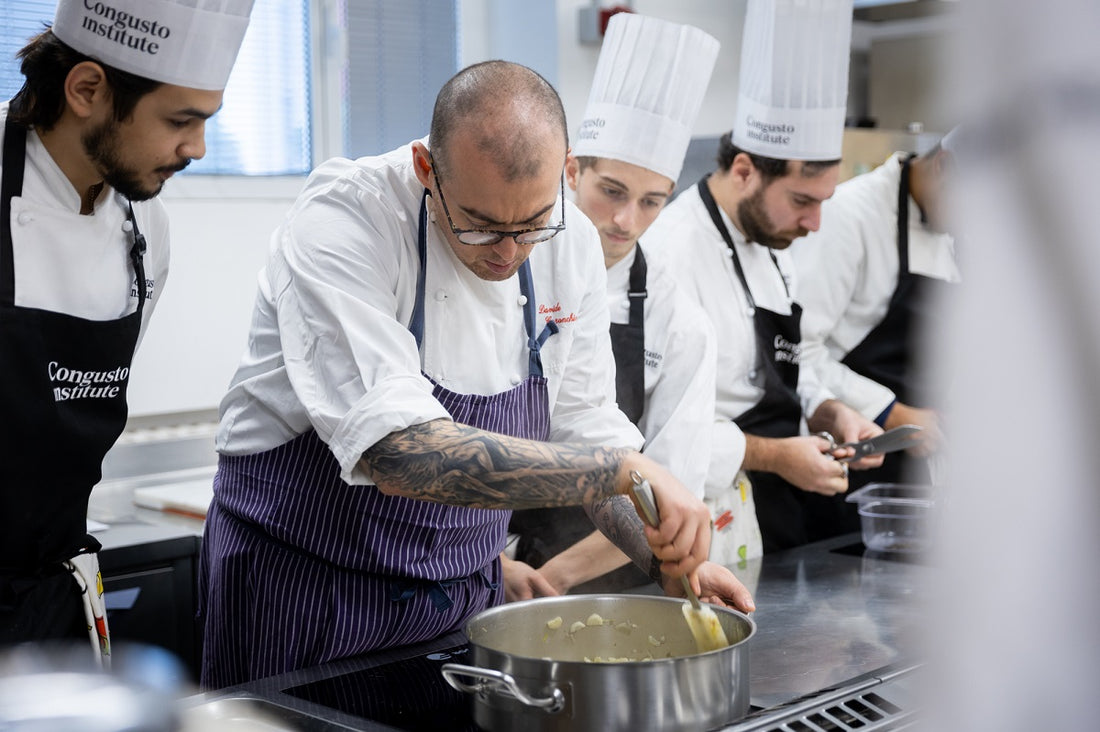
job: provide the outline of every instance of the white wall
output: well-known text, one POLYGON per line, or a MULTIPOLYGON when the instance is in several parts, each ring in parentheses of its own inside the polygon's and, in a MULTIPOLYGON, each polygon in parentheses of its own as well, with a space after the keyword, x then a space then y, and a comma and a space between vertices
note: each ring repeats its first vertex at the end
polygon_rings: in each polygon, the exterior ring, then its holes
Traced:
POLYGON ((298 179, 258 180, 178 177, 170 182, 162 195, 171 219, 171 264, 168 281, 133 366, 129 395, 131 417, 216 408, 246 345, 257 274, 263 264, 270 235, 287 210, 302 182, 298 179))
MULTIPOLYGON (((674 22, 694 25, 714 36, 721 45, 713 74, 694 131, 694 136, 717 136, 731 129, 736 101, 741 39, 747 0, 636 0, 631 4, 636 12, 674 22)), ((559 70, 558 89, 564 103, 572 134, 583 113, 599 53, 599 46, 579 43, 578 10, 591 4, 586 0, 558 0, 558 28, 559 70)))
MULTIPOLYGON (((582 117, 599 53, 599 44, 582 44, 579 40, 578 15, 580 9, 592 5, 589 0, 524 0, 522 14, 509 10, 521 4, 516 0, 462 0, 459 23, 462 36, 461 61, 462 66, 493 58, 503 58, 525 64, 544 75, 559 90, 571 128, 582 117), (548 49, 546 44, 556 36, 556 49, 548 49), (549 24, 556 23, 556 30, 549 24)), ((731 128, 736 99, 742 28, 747 0, 635 0, 632 4, 636 12, 702 28, 719 40, 721 47, 709 88, 694 131, 695 136, 715 136, 731 128)))

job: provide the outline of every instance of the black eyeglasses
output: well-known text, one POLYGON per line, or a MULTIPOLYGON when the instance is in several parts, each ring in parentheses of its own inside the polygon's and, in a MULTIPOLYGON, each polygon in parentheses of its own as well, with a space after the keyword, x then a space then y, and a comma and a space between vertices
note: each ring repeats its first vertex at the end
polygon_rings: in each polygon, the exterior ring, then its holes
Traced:
POLYGON ((431 160, 433 176, 440 195, 440 200, 452 232, 461 243, 472 246, 489 246, 497 243, 506 237, 511 237, 519 245, 530 245, 546 241, 552 238, 565 228, 564 176, 561 180, 561 189, 560 193, 562 202, 561 223, 553 226, 506 231, 483 229, 459 229, 454 224, 444 197, 433 159, 431 160))

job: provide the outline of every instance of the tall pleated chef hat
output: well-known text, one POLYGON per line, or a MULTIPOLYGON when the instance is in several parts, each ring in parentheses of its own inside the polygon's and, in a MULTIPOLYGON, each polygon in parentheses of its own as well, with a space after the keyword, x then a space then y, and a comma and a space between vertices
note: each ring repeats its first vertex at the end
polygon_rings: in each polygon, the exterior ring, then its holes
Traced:
POLYGON ((738 99, 732 137, 736 146, 749 152, 776 159, 818 161, 840 159, 847 100, 853 0, 748 0, 741 53, 738 99))
POLYGON ((721 45, 716 39, 697 28, 631 13, 617 13, 610 18, 598 61, 584 116, 573 146, 573 155, 610 158, 641 166, 677 181, 695 122, 721 45))
POLYGON ((180 86, 208 90, 224 89, 248 25, 253 0, 96 0, 59 0, 52 31, 62 41, 77 51, 120 70, 157 81, 180 86))

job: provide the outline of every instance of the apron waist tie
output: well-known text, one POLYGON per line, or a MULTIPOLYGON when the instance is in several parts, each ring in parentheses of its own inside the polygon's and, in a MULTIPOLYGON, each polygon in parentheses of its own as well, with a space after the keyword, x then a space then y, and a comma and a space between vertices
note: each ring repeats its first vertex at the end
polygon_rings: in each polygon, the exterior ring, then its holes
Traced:
POLYGON ((389 585, 389 594, 391 602, 404 602, 409 600, 419 591, 426 591, 431 602, 436 611, 442 613, 453 607, 454 601, 446 589, 475 577, 479 579, 487 589, 494 591, 499 587, 499 582, 491 582, 486 573, 486 569, 482 569, 467 577, 439 580, 411 579, 392 580, 389 585))

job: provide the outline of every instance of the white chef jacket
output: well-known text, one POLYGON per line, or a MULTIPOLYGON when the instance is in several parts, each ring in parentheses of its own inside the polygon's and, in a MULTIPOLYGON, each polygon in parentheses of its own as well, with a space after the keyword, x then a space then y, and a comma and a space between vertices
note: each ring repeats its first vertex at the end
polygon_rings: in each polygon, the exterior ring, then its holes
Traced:
MULTIPOLYGON (((665 467, 698 497, 702 498, 709 459, 715 394, 716 344, 713 328, 704 312, 680 291, 664 265, 647 256, 647 295, 644 307, 644 383, 645 407, 638 426, 645 438, 644 453, 665 467)), ((629 322, 629 273, 637 252, 637 245, 627 256, 607 269, 607 294, 612 323, 625 324, 629 322)))
MULTIPOLYGON (((436 222, 428 222, 424 341, 419 353, 409 328, 416 292, 418 214, 424 189, 413 174, 411 143, 379 157, 328 160, 312 173, 284 223, 274 232, 268 261, 261 273, 248 346, 221 406, 217 450, 230 455, 252 454, 274 448, 313 428, 330 447, 348 483, 369 484, 373 481, 357 466, 363 452, 390 433, 449 415, 432 395, 422 371, 449 390, 490 395, 510 389, 528 376, 528 354, 518 276, 496 283, 477 278, 455 256, 436 222)), ((616 406, 604 263, 597 232, 579 210, 567 201, 566 230, 533 248, 530 259, 540 324, 552 317, 561 329, 542 346, 542 364, 548 383, 551 419, 550 440, 641 448, 642 436, 616 406)))
MULTIPOLYGON (((138 304, 135 275, 129 256, 132 238, 122 227, 128 216, 127 199, 108 187, 99 195, 91 215, 80 215, 81 196, 48 152, 33 129, 27 133, 26 155, 22 195, 12 198, 11 229, 15 278, 14 305, 66 314, 92 320, 115 320, 135 312, 138 304)), ((166 279, 169 262, 169 233, 167 212, 158 199, 134 203, 135 219, 148 244, 144 260, 147 296, 140 332, 143 336, 166 279)), ((0 104, 0 130, 7 118, 8 103, 0 104)))
MULTIPOLYGON (((708 495, 723 495, 732 488, 745 456, 745 437, 733 420, 752 407, 763 397, 763 373, 757 369, 761 359, 757 351, 753 318, 743 289, 735 271, 730 250, 704 207, 696 185, 686 190, 663 209, 647 233, 647 241, 657 242, 654 252, 665 263, 684 293, 697 302, 710 317, 717 335, 717 374, 715 415, 706 491, 708 495)), ((781 314, 789 314, 796 287, 793 267, 786 251, 775 252, 782 275, 772 260, 767 247, 747 241, 722 211, 722 216, 734 242, 754 299, 758 305, 781 314), (789 297, 783 280, 792 293, 789 297)), ((801 363, 798 390, 805 414, 811 414, 829 395, 811 370, 801 363)))
MULTIPOLYGON (((896 399, 891 390, 853 371, 841 362, 884 318, 898 280, 897 219, 901 164, 906 154, 897 152, 876 169, 840 184, 833 197, 823 203, 820 230, 794 243, 791 250, 800 279, 799 301, 802 305, 803 363, 811 362, 825 385, 843 401, 873 421, 896 399)), ((921 221, 921 213, 913 198, 908 197, 909 272, 953 283, 960 280, 954 249, 954 238, 934 231, 921 221)))

